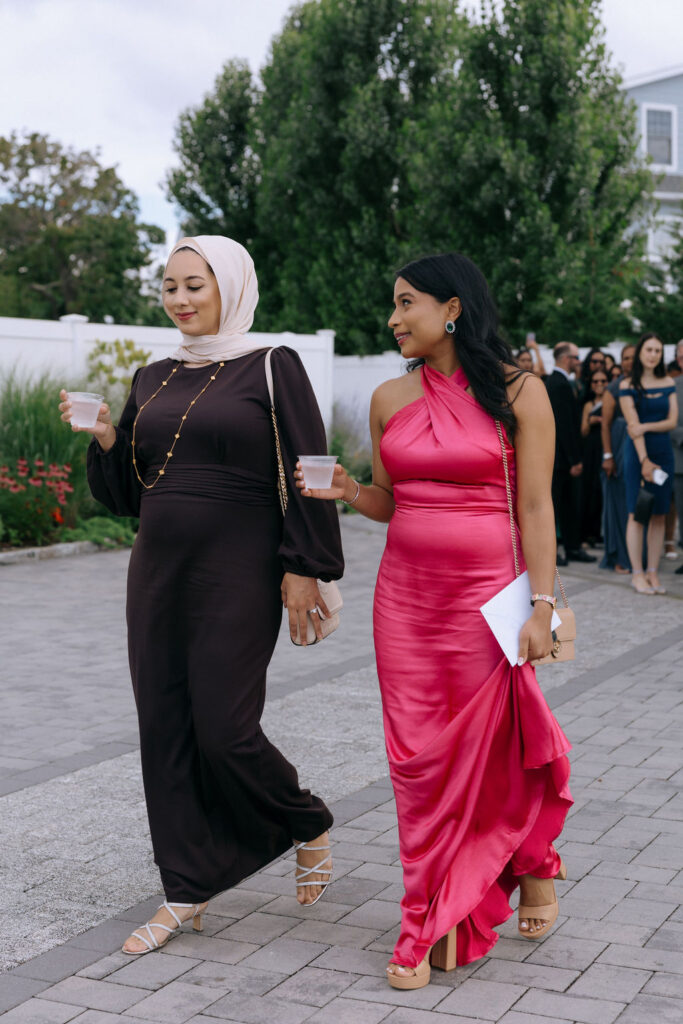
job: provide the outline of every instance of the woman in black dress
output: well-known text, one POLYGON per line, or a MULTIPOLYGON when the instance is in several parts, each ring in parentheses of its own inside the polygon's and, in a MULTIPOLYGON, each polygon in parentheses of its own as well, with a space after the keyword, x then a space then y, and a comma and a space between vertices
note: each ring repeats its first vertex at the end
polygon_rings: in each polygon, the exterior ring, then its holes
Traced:
MULTIPOLYGON (((164 309, 182 333, 182 344, 173 356, 137 370, 118 427, 112 426, 108 407, 103 404, 88 453, 88 478, 93 495, 116 514, 141 517, 130 561, 127 604, 130 663, 140 727, 142 768, 152 841, 166 899, 150 922, 126 941, 123 952, 140 955, 165 943, 185 919, 201 927, 200 915, 212 896, 232 886, 297 844, 297 899, 308 906, 321 895, 332 873, 327 833, 333 818, 323 801, 300 788, 296 770, 266 738, 259 723, 264 704, 266 674, 286 604, 291 635, 305 629, 308 613, 320 632, 318 609, 326 613, 316 579, 339 579, 344 569, 335 507, 306 501, 292 485, 284 519, 278 502, 276 453, 264 364, 267 349, 247 336, 259 296, 252 260, 239 243, 216 235, 182 239, 171 252, 164 278, 164 309)), ((281 346, 272 353, 276 413, 288 480, 300 452, 326 453, 325 432, 312 388, 297 353, 281 346)), ((70 421, 70 405, 62 392, 62 420, 70 421)))
POLYGON ((603 396, 609 380, 607 373, 604 369, 596 369, 591 372, 586 383, 586 399, 583 406, 581 425, 583 465, 582 482, 582 511, 581 540, 593 546, 602 539, 602 494, 601 479, 602 457, 603 453, 601 432, 603 396))

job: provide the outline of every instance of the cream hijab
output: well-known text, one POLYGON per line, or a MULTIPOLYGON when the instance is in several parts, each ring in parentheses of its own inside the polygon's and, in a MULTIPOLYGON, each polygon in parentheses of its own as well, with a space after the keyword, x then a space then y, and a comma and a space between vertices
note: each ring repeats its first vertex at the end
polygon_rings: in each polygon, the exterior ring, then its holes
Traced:
POLYGON ((215 276, 220 294, 221 306, 219 329, 217 335, 193 336, 182 334, 182 345, 171 354, 173 359, 195 363, 212 362, 235 359, 254 351, 267 347, 263 342, 248 338, 259 296, 257 281, 253 261, 245 248, 235 241, 224 236, 201 235, 179 239, 169 255, 169 260, 178 249, 187 247, 198 253, 211 268, 215 276))

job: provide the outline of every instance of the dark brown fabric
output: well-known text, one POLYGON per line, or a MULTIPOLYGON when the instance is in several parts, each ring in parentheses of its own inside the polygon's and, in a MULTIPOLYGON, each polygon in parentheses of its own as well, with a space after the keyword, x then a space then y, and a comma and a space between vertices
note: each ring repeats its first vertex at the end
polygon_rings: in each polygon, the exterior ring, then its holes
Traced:
MULTIPOLYGON (((151 492, 142 490, 132 469, 131 433, 136 411, 170 374, 175 362, 166 359, 137 371, 113 448, 105 454, 93 440, 88 452, 88 477, 93 495, 118 515, 140 515, 140 527, 130 560, 127 607, 130 665, 140 725, 142 767, 154 852, 168 900, 184 902, 203 900, 233 885, 287 849, 293 838, 310 841, 331 825, 332 816, 321 800, 299 787, 296 771, 267 739, 259 725, 265 697, 266 672, 278 634, 282 613, 279 590, 283 571, 338 580, 343 571, 339 526, 334 504, 306 501, 292 484, 284 523, 277 498, 275 450, 264 371, 264 350, 227 363, 191 410, 165 474, 151 492)), ((324 429, 308 378, 295 351, 280 347, 272 355, 276 408, 289 481, 297 455, 326 452, 324 429)), ((216 365, 195 370, 183 366, 141 414, 136 433, 138 467, 150 483, 162 464, 186 407, 216 369, 216 365)))

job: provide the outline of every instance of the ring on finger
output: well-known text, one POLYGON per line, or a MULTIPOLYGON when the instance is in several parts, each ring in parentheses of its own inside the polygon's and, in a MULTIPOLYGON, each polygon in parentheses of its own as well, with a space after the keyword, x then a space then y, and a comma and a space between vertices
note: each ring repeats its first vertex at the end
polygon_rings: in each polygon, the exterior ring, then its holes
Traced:
POLYGON ((308 612, 310 614, 317 614, 318 612, 318 608, 316 607, 312 608, 314 609, 309 609, 308 612))

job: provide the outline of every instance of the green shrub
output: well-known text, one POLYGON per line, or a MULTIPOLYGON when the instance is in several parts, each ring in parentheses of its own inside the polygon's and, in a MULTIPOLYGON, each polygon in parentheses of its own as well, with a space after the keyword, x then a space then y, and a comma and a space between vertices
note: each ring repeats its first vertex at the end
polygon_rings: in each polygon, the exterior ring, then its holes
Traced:
POLYGON ((129 518, 119 518, 115 519, 104 516, 95 516, 78 523, 75 528, 65 529, 62 534, 62 539, 66 541, 90 541, 102 547, 111 548, 132 545, 135 539, 135 526, 137 521, 129 518))
MULTIPOLYGON (((67 382, 48 373, 35 377, 20 377, 14 371, 0 381, 0 464, 15 464, 20 459, 32 460, 42 459, 45 464, 70 465, 70 483, 73 489, 63 513, 66 525, 73 525, 77 517, 94 514, 97 507, 89 492, 86 476, 86 453, 91 435, 84 432, 73 432, 60 418, 58 407, 60 390, 67 382)), ((75 389, 87 387, 86 382, 70 379, 67 384, 75 389)))
POLYGON ((0 541, 15 546, 40 546, 51 542, 56 539, 65 520, 64 512, 74 488, 69 484, 70 465, 46 464, 38 457, 30 464, 24 457, 0 466, 0 541))

